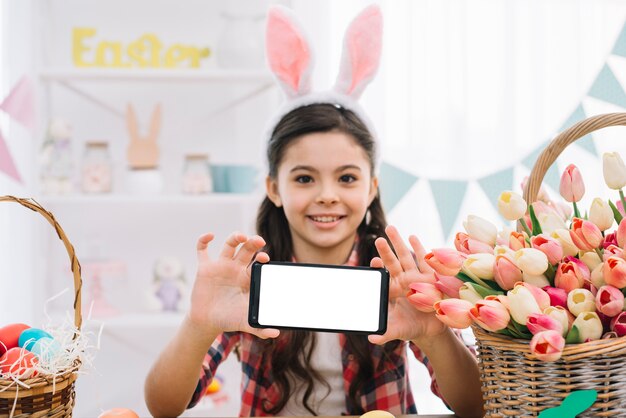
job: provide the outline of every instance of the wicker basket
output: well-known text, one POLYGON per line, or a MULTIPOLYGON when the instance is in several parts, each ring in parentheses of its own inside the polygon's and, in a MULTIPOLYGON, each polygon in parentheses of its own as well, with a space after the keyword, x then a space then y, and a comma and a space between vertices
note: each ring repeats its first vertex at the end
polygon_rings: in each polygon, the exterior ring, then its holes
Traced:
MULTIPOLYGON (((588 389, 598 391, 597 401, 591 408, 578 416, 585 417, 603 417, 626 416, 626 337, 593 341, 587 343, 566 345, 561 358, 555 362, 544 362, 531 356, 528 340, 518 340, 485 331, 474 325, 479 353, 479 363, 486 417, 520 417, 537 416, 540 411, 560 405, 563 399, 572 391, 588 389)), ((626 125, 626 113, 613 113, 588 118, 574 125, 556 137, 541 154, 531 172, 524 198, 528 202, 534 202, 546 172, 560 154, 569 144, 593 131, 610 126, 626 125)))
MULTIPOLYGON (((80 362, 76 361, 73 367, 54 379, 40 376, 22 381, 30 388, 19 386, 13 380, 0 379, 0 418, 11 417, 15 418, 30 417, 39 418, 43 417, 56 418, 71 417, 75 399, 75 391, 74 386, 76 378, 76 372, 80 366, 80 362)), ((80 265, 75 255, 74 249, 64 232, 51 213, 43 208, 33 200, 17 198, 12 196, 0 196, 0 202, 14 202, 39 213, 55 228, 59 238, 63 241, 71 262, 71 269, 73 273, 75 294, 74 301, 74 321, 76 329, 80 329, 82 323, 81 308, 81 291, 82 285, 80 265)))

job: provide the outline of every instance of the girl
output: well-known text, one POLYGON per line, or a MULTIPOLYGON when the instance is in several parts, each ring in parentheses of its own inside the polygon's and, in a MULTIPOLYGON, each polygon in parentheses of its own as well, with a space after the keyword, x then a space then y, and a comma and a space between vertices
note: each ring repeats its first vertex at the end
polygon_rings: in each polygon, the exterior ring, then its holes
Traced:
POLYGON ((432 272, 423 261, 424 251, 416 237, 410 239, 415 258, 393 227, 387 227, 379 196, 376 175, 376 145, 366 117, 355 100, 376 71, 380 50, 381 15, 377 7, 369 7, 354 20, 346 35, 349 59, 344 56, 336 91, 319 94, 308 93, 309 49, 293 17, 281 8, 272 9, 268 19, 268 55, 271 67, 291 98, 271 133, 267 150, 269 174, 266 180, 267 195, 259 208, 256 237, 234 232, 226 241, 218 258, 209 260, 206 250, 214 235, 201 236, 197 245, 199 265, 189 312, 175 337, 163 351, 146 379, 146 402, 153 416, 176 416, 199 401, 221 362, 235 349, 242 365, 242 416, 285 415, 355 415, 379 408, 395 414, 417 413, 408 380, 406 359, 407 344, 419 360, 427 366, 433 380, 432 389, 460 416, 482 416, 482 401, 477 364, 473 355, 453 333, 432 314, 424 314, 413 308, 405 297, 410 283, 428 279, 432 272), (251 328, 247 322, 251 261, 266 262, 270 260, 386 267, 391 278, 388 330, 382 337, 251 328), (395 254, 384 236, 388 238, 395 249, 395 254))

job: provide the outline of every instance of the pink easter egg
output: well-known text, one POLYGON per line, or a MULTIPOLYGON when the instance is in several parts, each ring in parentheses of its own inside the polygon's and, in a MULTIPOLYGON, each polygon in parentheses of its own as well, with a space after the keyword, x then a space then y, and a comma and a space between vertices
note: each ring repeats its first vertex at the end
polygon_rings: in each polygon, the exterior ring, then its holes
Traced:
POLYGON ((139 416, 133 411, 129 409, 123 408, 114 408, 109 410, 105 411, 98 416, 98 418, 139 418, 139 416))
POLYGON ((26 329, 31 328, 30 326, 22 323, 13 323, 0 328, 0 356, 4 354, 8 350, 15 347, 19 347, 19 337, 22 332, 26 329))
POLYGON ((26 378, 34 377, 38 374, 33 368, 34 365, 38 363, 37 357, 29 351, 21 347, 14 347, 10 349, 0 357, 0 372, 7 374, 9 373, 21 378, 26 378))

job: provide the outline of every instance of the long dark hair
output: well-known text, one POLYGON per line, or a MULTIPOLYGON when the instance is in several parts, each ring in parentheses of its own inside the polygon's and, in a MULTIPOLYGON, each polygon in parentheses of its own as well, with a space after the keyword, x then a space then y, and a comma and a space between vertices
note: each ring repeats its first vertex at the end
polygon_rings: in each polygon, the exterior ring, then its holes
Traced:
MULTIPOLYGON (((308 133, 333 131, 344 133, 353 137, 364 150, 369 158, 371 170, 374 174, 376 155, 376 145, 374 139, 364 123, 355 113, 348 109, 330 104, 314 104, 296 108, 283 117, 274 129, 267 148, 267 158, 269 165, 269 176, 275 179, 280 164, 288 146, 296 139, 308 133)), ((302 405, 313 415, 317 414, 308 403, 314 389, 315 380, 330 388, 319 373, 312 368, 310 362, 316 339, 314 333, 302 331, 283 331, 278 339, 264 341, 264 364, 271 369, 272 376, 277 384, 281 394, 279 402, 271 408, 263 410, 267 413, 275 414, 281 411, 294 391, 290 377, 306 382, 302 405)), ((266 196, 259 209, 256 224, 257 233, 264 238, 267 244, 265 250, 273 261, 291 261, 293 254, 293 244, 288 223, 282 207, 278 207, 266 196)), ((376 196, 368 208, 369 213, 357 228, 358 242, 357 252, 359 265, 368 266, 372 257, 378 255, 374 245, 375 238, 387 236, 384 231, 386 220, 378 191, 376 196)), ((364 413, 358 400, 362 388, 368 379, 372 379, 374 373, 371 355, 372 346, 364 335, 347 335, 347 347, 354 356, 359 365, 357 375, 351 383, 349 390, 349 411, 356 413, 364 413)), ((399 340, 385 345, 386 354, 398 347, 399 340)))

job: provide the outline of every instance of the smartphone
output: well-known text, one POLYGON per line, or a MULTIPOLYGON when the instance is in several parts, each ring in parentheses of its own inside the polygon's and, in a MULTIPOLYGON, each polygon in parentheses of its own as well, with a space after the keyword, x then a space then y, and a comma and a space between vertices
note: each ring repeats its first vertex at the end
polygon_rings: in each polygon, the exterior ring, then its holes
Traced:
POLYGON ((252 266, 248 322, 254 328, 294 329, 331 332, 377 334, 384 334, 387 327, 388 297, 389 291, 389 274, 386 269, 298 263, 276 262, 261 263, 255 262, 252 266))

